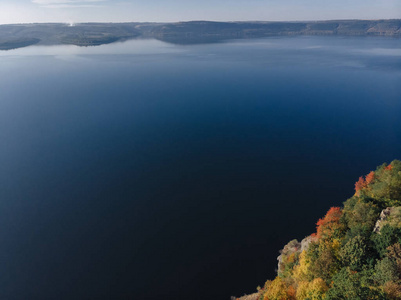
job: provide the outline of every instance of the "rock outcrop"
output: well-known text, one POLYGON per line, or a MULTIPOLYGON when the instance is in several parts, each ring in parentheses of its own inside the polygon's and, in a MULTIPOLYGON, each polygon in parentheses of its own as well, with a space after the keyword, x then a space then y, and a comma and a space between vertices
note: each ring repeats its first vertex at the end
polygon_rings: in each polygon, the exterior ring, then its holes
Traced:
POLYGON ((309 247, 310 244, 315 238, 311 235, 306 237, 300 242, 299 243, 296 239, 291 241, 286 245, 284 247, 281 251, 280 249, 280 254, 277 258, 278 262, 278 266, 277 270, 278 274, 280 274, 283 268, 284 261, 285 257, 287 257, 292 254, 296 253, 300 254, 302 251, 306 251, 309 247))
POLYGON ((389 207, 383 210, 382 211, 378 220, 377 221, 373 230, 376 233, 380 233, 381 228, 383 227, 384 223, 388 218, 391 214, 394 209, 393 207, 389 207))
POLYGON ((376 233, 380 233, 381 229, 386 225, 389 225, 393 227, 400 228, 401 228, 401 207, 387 207, 386 209, 382 210, 382 211, 378 220, 377 221, 373 230, 376 233))

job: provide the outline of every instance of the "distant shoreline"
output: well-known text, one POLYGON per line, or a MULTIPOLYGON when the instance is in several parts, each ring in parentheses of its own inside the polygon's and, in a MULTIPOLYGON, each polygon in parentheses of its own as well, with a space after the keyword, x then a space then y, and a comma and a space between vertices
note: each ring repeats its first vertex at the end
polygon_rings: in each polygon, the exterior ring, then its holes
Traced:
POLYGON ((44 23, 20 24, 0 25, 0 50, 8 50, 25 47, 35 44, 44 45, 54 45, 65 44, 81 46, 96 46, 141 37, 158 39, 167 42, 177 44, 189 44, 210 43, 232 39, 240 39, 259 38, 273 36, 325 35, 334 36, 372 36, 401 37, 401 19, 389 19, 387 20, 340 20, 318 21, 278 21, 272 22, 266 21, 242 22, 187 21, 189 22, 165 23, 142 22, 138 23, 44 23))
POLYGON ((366 21, 370 22, 385 21, 401 21, 401 18, 395 18, 391 19, 337 19, 315 20, 283 20, 279 21, 259 20, 236 21, 236 20, 227 21, 205 20, 207 19, 201 20, 203 19, 184 21, 169 21, 165 22, 161 21, 141 21, 137 22, 133 21, 119 22, 102 22, 98 21, 78 22, 37 22, 15 23, 8 23, 0 24, 0 26, 17 25, 60 25, 60 24, 72 26, 83 24, 133 24, 176 24, 205 22, 208 23, 307 23, 330 22, 347 22, 360 21, 364 22, 366 21))

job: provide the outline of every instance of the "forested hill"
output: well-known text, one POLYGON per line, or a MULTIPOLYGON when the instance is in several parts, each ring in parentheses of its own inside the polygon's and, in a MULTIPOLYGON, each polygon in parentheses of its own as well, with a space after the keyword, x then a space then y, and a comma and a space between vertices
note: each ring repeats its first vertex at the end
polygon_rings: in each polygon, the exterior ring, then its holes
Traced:
POLYGON ((152 36, 160 38, 168 41, 181 43, 195 41, 210 40, 222 38, 257 38, 271 36, 302 35, 333 35, 356 36, 388 36, 401 37, 401 20, 342 20, 338 21, 291 22, 211 22, 199 21, 175 23, 166 24, 152 28, 152 36))
POLYGON ((331 207, 324 217, 318 220, 316 232, 299 242, 295 240, 290 241, 280 252, 277 275, 273 281, 269 280, 254 294, 240 299, 281 300, 316 300, 323 299, 327 300, 350 299, 354 300, 387 299, 401 299, 401 161, 395 160, 389 164, 384 164, 358 180, 355 184, 355 194, 345 202, 342 207, 331 207))
POLYGON ((361 36, 384 36, 401 37, 401 20, 340 20, 335 21, 293 22, 217 22, 199 21, 172 23, 95 23, 61 24, 52 23, 46 24, 28 24, 0 25, 0 50, 6 50, 23 47, 35 44, 49 45, 64 44, 69 44, 81 46, 93 46, 140 37, 145 38, 156 38, 168 42, 181 44, 214 42, 228 39, 249 38, 257 38, 280 35, 338 35, 361 36))

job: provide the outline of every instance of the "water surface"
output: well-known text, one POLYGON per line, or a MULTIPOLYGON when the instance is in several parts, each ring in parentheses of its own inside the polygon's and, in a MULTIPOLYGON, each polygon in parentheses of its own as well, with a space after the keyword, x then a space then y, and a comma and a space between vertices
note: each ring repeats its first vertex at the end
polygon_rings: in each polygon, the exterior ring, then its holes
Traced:
POLYGON ((252 291, 274 275, 278 250, 292 238, 300 239, 314 231, 316 221, 330 206, 339 205, 353 194, 353 183, 377 165, 401 157, 401 40, 380 38, 306 37, 280 37, 213 44, 179 46, 155 40, 136 40, 97 47, 80 48, 74 46, 32 47, 0 52, 0 272, 0 298, 5 299, 197 299, 222 299, 252 291))

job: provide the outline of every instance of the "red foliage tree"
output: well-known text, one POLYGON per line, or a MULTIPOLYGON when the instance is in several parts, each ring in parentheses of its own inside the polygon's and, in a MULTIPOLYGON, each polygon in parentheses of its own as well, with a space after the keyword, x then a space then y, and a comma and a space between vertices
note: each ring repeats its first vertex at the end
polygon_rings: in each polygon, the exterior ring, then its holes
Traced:
POLYGON ((388 170, 389 171, 393 169, 392 165, 390 163, 386 168, 385 166, 385 170, 388 170))
POLYGON ((317 228, 317 235, 316 233, 317 238, 326 237, 332 235, 333 232, 340 227, 339 225, 339 221, 342 215, 342 213, 341 208, 337 207, 331 207, 323 219, 319 219, 317 223, 316 222, 317 228))

